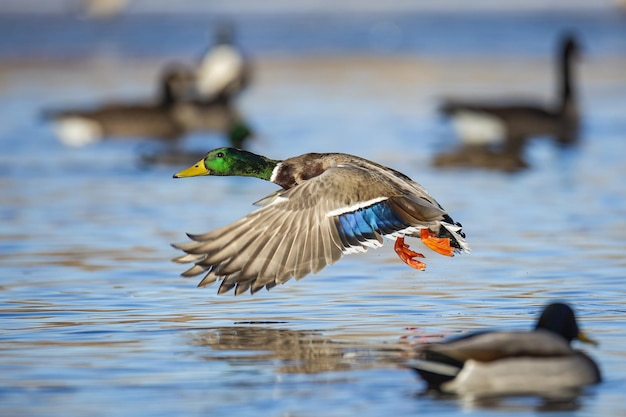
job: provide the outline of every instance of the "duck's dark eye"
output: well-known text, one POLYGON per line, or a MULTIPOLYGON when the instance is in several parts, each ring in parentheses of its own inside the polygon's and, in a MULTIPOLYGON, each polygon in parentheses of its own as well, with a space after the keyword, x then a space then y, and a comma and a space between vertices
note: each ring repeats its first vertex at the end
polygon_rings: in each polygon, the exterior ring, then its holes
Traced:
POLYGON ((218 152, 216 155, 217 158, 222 158, 224 157, 224 153, 222 152, 218 152))

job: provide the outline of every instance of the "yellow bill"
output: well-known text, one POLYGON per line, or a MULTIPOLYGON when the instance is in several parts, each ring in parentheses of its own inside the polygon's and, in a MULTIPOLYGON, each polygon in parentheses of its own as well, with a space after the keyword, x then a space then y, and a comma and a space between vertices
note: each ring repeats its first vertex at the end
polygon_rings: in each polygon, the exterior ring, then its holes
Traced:
POLYGON ((173 177, 176 178, 182 178, 209 175, 210 171, 205 167, 204 158, 192 166, 176 173, 173 177))
POLYGON ((577 340, 578 340, 585 343, 591 344, 597 346, 598 344, 599 343, 585 335, 582 331, 579 331, 578 335, 577 336, 577 340))

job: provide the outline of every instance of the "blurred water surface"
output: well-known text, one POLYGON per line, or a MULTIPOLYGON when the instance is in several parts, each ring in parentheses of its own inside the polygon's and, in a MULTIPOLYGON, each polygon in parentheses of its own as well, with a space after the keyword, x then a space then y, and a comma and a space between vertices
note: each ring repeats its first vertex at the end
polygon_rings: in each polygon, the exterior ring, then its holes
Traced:
MULTIPOLYGON (((168 244, 185 240, 184 232, 204 232, 233 221, 253 209, 251 203, 275 190, 274 185, 250 178, 170 178, 179 167, 141 165, 139 154, 159 148, 152 144, 108 142, 77 149, 62 147, 39 115, 43 109, 150 95, 159 66, 173 59, 190 60, 202 51, 214 20, 195 16, 128 17, 96 23, 59 17, 0 16, 0 219, 0 402, 5 415, 169 416, 174 415, 362 416, 483 414, 488 407, 495 416, 557 410, 576 416, 623 415, 626 384, 625 316, 626 178, 626 27, 622 16, 608 12, 588 15, 453 15, 317 16, 244 16, 237 20, 241 41, 256 58, 254 86, 243 97, 242 106, 259 132, 250 149, 279 159, 310 151, 341 151, 360 155, 396 168, 423 184, 464 227, 473 253, 449 259, 426 251, 427 271, 413 271, 398 260, 390 245, 363 255, 349 256, 316 275, 250 296, 216 296, 216 287, 195 289, 196 281, 179 277, 182 268, 169 260, 178 254, 168 244), (601 343, 589 351, 604 371, 605 383, 589 389, 574 401, 554 404, 531 398, 476 403, 423 396, 424 384, 401 365, 415 344, 485 327, 528 329, 542 305, 557 298, 573 303, 585 330, 601 343), (435 114, 438 97, 449 94, 490 96, 508 92, 550 98, 553 93, 552 49, 560 29, 578 29, 588 57, 579 69, 584 125, 581 146, 564 152, 539 139, 528 148, 529 170, 515 175, 478 171, 437 171, 429 166, 432 154, 454 143, 450 131, 435 114)), ((194 135, 183 144, 189 149, 206 150, 225 144, 220 136, 194 135)))

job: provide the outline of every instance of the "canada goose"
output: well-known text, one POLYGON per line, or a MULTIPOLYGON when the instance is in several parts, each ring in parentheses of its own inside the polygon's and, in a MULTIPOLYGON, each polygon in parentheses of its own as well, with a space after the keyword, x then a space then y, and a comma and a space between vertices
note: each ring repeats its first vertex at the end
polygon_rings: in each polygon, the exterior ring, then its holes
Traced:
POLYGON ((193 76, 189 70, 180 65, 167 67, 161 78, 161 91, 158 99, 152 102, 128 104, 124 103, 110 104, 91 110, 70 110, 46 112, 45 116, 54 120, 56 133, 63 143, 72 146, 80 146, 107 138, 157 139, 173 144, 187 133, 199 131, 222 132, 229 140, 230 146, 243 147, 244 141, 252 135, 252 131, 243 117, 231 104, 221 101, 202 102, 190 99, 193 94, 193 76))
POLYGON ((196 87, 199 100, 223 100, 228 101, 249 85, 250 71, 250 65, 241 51, 234 43, 234 30, 231 24, 223 24, 218 27, 215 36, 215 43, 207 52, 202 59, 196 71, 196 87))
POLYGON ((459 136, 466 145, 498 145, 503 149, 515 152, 521 149, 528 138, 539 136, 552 136, 560 144, 572 144, 578 141, 579 114, 572 74, 572 62, 578 52, 578 45, 574 35, 568 34, 561 39, 558 56, 558 72, 559 80, 557 101, 551 105, 533 104, 508 100, 504 103, 496 103, 448 100, 443 103, 439 111, 451 118, 459 136))
POLYGON ((186 133, 184 126, 176 120, 175 114, 171 111, 174 105, 183 97, 188 95, 187 90, 191 79, 188 71, 181 67, 176 66, 167 68, 162 74, 160 86, 161 91, 156 101, 141 103, 114 103, 90 110, 71 110, 49 111, 44 112, 44 116, 54 121, 54 128, 61 141, 67 145, 74 146, 81 146, 107 138, 143 138, 167 140, 174 140, 186 133))

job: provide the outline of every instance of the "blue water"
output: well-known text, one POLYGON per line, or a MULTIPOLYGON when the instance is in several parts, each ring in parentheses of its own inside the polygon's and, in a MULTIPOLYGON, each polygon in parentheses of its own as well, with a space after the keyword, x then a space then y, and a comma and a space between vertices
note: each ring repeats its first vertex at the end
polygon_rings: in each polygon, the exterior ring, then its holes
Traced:
POLYGON ((547 54, 553 50, 553 39, 566 30, 576 30, 584 41, 593 46, 588 52, 600 55, 623 54, 626 49, 626 31, 623 14, 616 10, 598 8, 590 11, 582 10, 535 12, 488 13, 472 12, 465 9, 459 12, 432 12, 334 13, 330 8, 327 13, 321 12, 288 14, 279 12, 258 14, 244 11, 235 15, 214 13, 170 15, 166 14, 132 14, 104 20, 70 19, 65 15, 0 15, 3 39, 0 43, 0 57, 34 56, 75 58, 112 51, 126 57, 174 56, 179 57, 199 56, 206 48, 216 25, 226 19, 237 26, 237 38, 252 55, 280 54, 297 55, 328 54, 399 53, 435 56, 467 56, 503 54, 547 54))
MULTIPOLYGON (((191 62, 203 49, 213 18, 204 16, 130 16, 98 23, 55 17, 2 16, 0 27, 0 295, 0 402, 4 415, 125 416, 220 415, 254 416, 433 415, 524 415, 556 408, 569 416, 621 415, 625 412, 626 368, 625 301, 626 193, 626 144, 626 26, 621 15, 601 12, 588 15, 464 15, 244 16, 237 19, 241 42, 256 59, 257 76, 240 103, 258 131, 250 149, 278 159, 310 151, 347 151, 393 167, 422 183, 463 226, 473 253, 449 258, 426 252, 427 271, 415 271, 400 262, 389 244, 365 254, 348 256, 317 274, 250 296, 216 296, 217 288, 196 289, 197 280, 179 277, 184 268, 169 261, 179 254, 168 244, 185 240, 184 232, 202 233, 233 221, 253 209, 251 204, 276 189, 274 185, 250 178, 170 178, 181 167, 139 164, 139 154, 159 148, 154 144, 107 142, 81 148, 64 148, 39 116, 43 108, 150 95, 159 66, 173 58, 191 62), (575 401, 550 406, 535 398, 508 399, 485 404, 423 396, 424 383, 402 366, 415 344, 486 327, 528 329, 543 305, 557 298, 574 304, 583 329, 601 344, 596 348, 583 347, 599 362, 606 381, 585 391, 575 401), (552 94, 551 52, 557 32, 567 26, 581 31, 587 59, 579 71, 584 125, 581 145, 565 152, 539 139, 526 150, 531 169, 514 175, 480 171, 440 171, 429 166, 432 155, 454 143, 451 131, 434 112, 437 97, 449 92, 505 93, 509 89, 547 98, 552 94)), ((193 135, 183 145, 191 149, 208 149, 225 144, 219 135, 193 135)))

